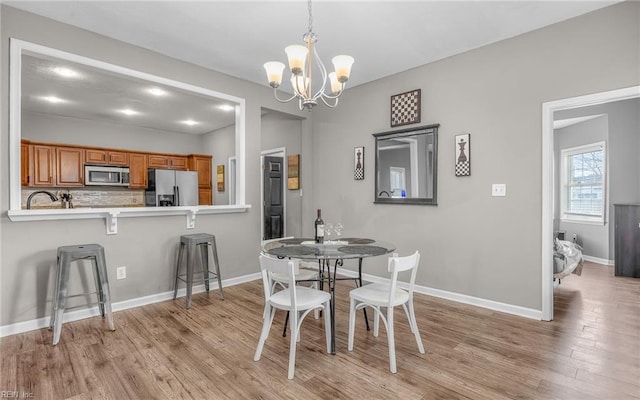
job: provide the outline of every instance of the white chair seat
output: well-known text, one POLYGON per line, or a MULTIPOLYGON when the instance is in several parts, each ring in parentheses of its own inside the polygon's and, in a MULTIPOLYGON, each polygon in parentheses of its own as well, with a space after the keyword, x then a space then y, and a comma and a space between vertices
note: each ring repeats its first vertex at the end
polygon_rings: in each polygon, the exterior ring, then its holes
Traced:
MULTIPOLYGON (((389 298, 390 286, 386 284, 376 283, 367 285, 354 289, 350 293, 350 297, 362 302, 374 305, 386 307, 389 303, 390 299, 389 298)), ((409 300, 409 293, 397 287, 393 298, 391 301, 391 306, 396 306, 404 304, 409 300)))
MULTIPOLYGON (((330 300, 332 296, 327 292, 323 292, 316 289, 296 286, 297 308, 299 311, 311 308, 330 300)), ((275 293, 270 298, 270 303, 274 306, 281 309, 292 309, 291 300, 289 289, 285 289, 275 293)))
MULTIPOLYGON (((317 269, 316 271, 308 269, 300 268, 295 275, 295 281, 308 280, 316 280, 318 275, 317 269)), ((288 275, 279 273, 272 273, 272 279, 279 282, 288 283, 288 279, 289 279, 288 275)))

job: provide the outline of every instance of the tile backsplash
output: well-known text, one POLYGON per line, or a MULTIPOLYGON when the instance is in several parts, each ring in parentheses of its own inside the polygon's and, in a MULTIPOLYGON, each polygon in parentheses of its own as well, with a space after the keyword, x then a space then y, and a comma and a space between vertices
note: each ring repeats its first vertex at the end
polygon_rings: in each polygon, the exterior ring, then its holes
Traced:
POLYGON ((144 190, 114 189, 99 190, 82 188, 74 189, 46 188, 38 188, 26 189, 22 188, 21 195, 22 209, 26 209, 27 199, 31 193, 40 190, 46 190, 54 194, 58 197, 59 201, 54 202, 45 194, 40 194, 33 197, 31 201, 31 209, 39 209, 62 208, 61 194, 65 193, 69 193, 72 198, 71 202, 74 208, 89 207, 144 207, 145 203, 144 194, 144 190))

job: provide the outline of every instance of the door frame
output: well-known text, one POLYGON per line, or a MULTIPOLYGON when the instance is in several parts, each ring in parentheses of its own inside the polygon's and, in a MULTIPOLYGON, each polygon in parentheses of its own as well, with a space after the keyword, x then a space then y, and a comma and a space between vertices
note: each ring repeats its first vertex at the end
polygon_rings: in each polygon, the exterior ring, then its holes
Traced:
POLYGON ((260 160, 260 206, 261 204, 260 211, 261 216, 260 221, 260 237, 264 238, 264 171, 263 167, 264 163, 264 157, 266 156, 283 157, 283 183, 282 187, 283 191, 282 195, 283 203, 283 237, 287 237, 287 230, 286 226, 287 218, 286 195, 286 185, 288 174, 286 151, 286 147, 280 147, 278 148, 270 149, 261 151, 260 160))
POLYGON ((547 321, 553 320, 553 259, 552 255, 553 229, 554 178, 554 159, 553 130, 554 112, 558 111, 602 104, 617 101, 631 99, 640 97, 640 85, 625 88, 542 103, 542 222, 541 226, 542 274, 542 302, 541 319, 547 321))

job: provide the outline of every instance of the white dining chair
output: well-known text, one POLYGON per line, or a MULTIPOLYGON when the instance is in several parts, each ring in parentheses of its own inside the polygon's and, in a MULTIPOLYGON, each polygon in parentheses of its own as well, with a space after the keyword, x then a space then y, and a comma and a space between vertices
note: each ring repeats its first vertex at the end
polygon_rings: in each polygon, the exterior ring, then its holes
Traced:
POLYGON ((328 353, 330 350, 331 327, 329 314, 331 297, 329 293, 312 288, 296 286, 295 276, 299 269, 299 260, 291 259, 275 259, 261 255, 259 259, 261 268, 265 298, 265 305, 263 315, 263 327, 257 348, 254 357, 254 361, 259 361, 277 309, 288 311, 290 315, 290 347, 289 356, 288 379, 293 379, 295 366, 296 346, 300 338, 300 330, 303 320, 312 310, 319 309, 324 310, 325 340, 328 353), (288 275, 288 283, 286 289, 274 291, 273 273, 288 275))
POLYGON ((354 344, 355 322, 357 310, 366 307, 371 307, 374 311, 374 336, 377 337, 379 332, 379 321, 381 317, 387 333, 389 352, 390 369, 393 374, 397 372, 395 349, 393 316, 394 307, 402 305, 409 321, 410 328, 415 337, 420 353, 424 354, 425 352, 417 325, 413 304, 413 296, 415 279, 420 257, 417 250, 412 256, 400 257, 395 253, 388 261, 388 270, 391 274, 391 280, 390 284, 375 283, 359 287, 350 291, 350 310, 349 321, 348 350, 352 352, 354 344), (408 291, 397 287, 398 273, 411 270, 411 274, 408 291), (386 308, 386 317, 383 313, 382 308, 386 308))

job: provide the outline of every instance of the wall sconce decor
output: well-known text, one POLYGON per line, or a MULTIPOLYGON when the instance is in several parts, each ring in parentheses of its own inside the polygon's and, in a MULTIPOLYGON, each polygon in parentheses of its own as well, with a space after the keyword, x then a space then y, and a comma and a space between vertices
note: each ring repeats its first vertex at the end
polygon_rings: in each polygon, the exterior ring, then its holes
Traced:
POLYGON ((365 175, 364 174, 364 147, 356 147, 354 151, 354 180, 364 180, 365 175))
POLYGON ((300 154, 295 154, 297 155, 292 155, 288 156, 288 169, 287 188, 290 190, 298 190, 300 187, 299 175, 300 161, 300 154))
POLYGON ((222 164, 217 166, 217 190, 222 193, 225 189, 225 183, 224 174, 225 166, 222 164))
POLYGON ((391 116, 390 120, 391 122, 390 126, 394 127, 421 122, 421 117, 420 113, 421 109, 421 88, 407 92, 398 94, 391 96, 391 116))
POLYGON ((455 176, 470 176, 471 171, 470 160, 470 134, 455 135, 455 176))

